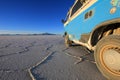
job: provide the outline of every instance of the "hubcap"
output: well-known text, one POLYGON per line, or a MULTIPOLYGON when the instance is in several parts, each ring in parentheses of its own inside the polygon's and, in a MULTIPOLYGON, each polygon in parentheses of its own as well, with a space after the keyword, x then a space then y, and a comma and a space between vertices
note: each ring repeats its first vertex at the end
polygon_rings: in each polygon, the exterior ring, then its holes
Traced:
POLYGON ((119 74, 120 76, 120 54, 119 50, 111 49, 107 49, 109 50, 105 50, 103 53, 103 61, 106 67, 113 72, 119 74))

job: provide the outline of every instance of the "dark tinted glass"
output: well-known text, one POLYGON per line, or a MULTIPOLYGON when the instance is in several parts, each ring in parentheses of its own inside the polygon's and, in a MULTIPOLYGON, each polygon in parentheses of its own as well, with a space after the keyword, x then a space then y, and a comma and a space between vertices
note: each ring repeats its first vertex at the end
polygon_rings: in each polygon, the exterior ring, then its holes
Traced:
POLYGON ((73 7, 72 11, 71 16, 82 6, 82 2, 81 4, 80 0, 78 0, 74 7, 73 7))

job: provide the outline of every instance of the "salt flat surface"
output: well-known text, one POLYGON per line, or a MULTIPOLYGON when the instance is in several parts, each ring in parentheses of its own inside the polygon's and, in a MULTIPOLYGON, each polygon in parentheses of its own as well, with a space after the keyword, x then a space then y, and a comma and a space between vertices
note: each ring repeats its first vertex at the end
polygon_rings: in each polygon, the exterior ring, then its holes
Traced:
MULTIPOLYGON (((0 36, 0 80, 35 80, 33 79, 40 80, 106 80, 101 74, 98 70, 95 64, 88 61, 82 61, 81 63, 75 64, 78 60, 77 58, 67 55, 69 53, 74 56, 80 57, 81 56, 88 53, 88 52, 84 47, 80 46, 76 46, 68 48, 65 47, 63 37, 59 35, 46 35, 42 36, 43 35, 39 36, 0 36)), ((85 56, 85 59, 89 59, 93 61, 94 61, 92 52, 90 55, 85 56)))

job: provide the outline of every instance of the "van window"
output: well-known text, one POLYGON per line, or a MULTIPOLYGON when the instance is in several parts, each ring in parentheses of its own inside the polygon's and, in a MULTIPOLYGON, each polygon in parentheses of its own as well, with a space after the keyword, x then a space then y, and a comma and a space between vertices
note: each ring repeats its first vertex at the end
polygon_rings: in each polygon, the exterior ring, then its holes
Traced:
POLYGON ((71 17, 82 5, 82 4, 80 0, 78 0, 76 4, 74 6, 72 10, 71 17))
POLYGON ((87 19, 93 16, 93 10, 92 10, 88 12, 87 12, 84 17, 84 19, 87 19))

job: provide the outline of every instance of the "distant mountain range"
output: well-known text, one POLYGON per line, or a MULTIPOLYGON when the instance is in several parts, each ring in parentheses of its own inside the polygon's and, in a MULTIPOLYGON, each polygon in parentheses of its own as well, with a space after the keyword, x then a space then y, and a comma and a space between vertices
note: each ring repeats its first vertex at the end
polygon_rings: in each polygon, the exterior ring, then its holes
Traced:
POLYGON ((43 33, 40 35, 55 35, 57 34, 47 33, 43 33))
POLYGON ((31 36, 44 35, 56 35, 58 34, 48 33, 41 33, 39 34, 35 33, 33 34, 0 34, 0 36, 18 36, 16 35, 21 36, 31 36))

